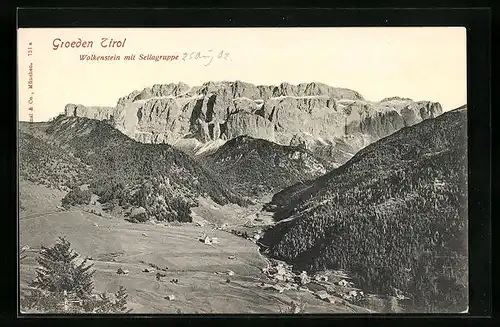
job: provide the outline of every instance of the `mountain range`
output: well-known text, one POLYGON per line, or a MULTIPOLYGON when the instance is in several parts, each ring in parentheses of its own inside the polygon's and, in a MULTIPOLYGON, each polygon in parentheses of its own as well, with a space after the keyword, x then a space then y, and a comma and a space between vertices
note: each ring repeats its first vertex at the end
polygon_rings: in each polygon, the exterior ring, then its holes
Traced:
POLYGON ((361 148, 406 126, 410 126, 425 119, 435 117, 443 112, 440 103, 428 101, 414 101, 408 98, 390 97, 377 102, 367 101, 357 92, 349 89, 333 87, 320 83, 304 83, 296 85, 285 83, 278 85, 255 85, 239 81, 206 82, 200 86, 189 86, 183 83, 158 84, 131 93, 119 99, 115 107, 98 107, 79 104, 68 104, 65 108, 65 115, 111 121, 113 126, 135 140, 144 143, 166 143, 190 153, 209 143, 221 144, 220 140, 227 140, 244 135, 267 140, 282 145, 303 145, 309 150, 335 160, 339 165, 347 161, 361 148))

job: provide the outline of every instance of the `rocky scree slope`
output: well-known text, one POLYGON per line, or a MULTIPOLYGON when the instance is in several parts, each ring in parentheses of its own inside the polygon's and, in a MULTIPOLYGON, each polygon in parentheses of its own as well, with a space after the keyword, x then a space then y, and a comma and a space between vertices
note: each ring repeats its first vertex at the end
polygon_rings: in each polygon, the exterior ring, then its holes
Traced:
POLYGON ((347 163, 327 174, 307 183, 299 183, 275 195, 268 209, 274 210, 276 219, 282 221, 266 232, 262 242, 267 245, 270 255, 294 264, 297 268, 312 271, 327 269, 343 269, 355 277, 356 285, 375 292, 394 294, 396 289, 402 291, 412 299, 406 310, 434 312, 459 312, 467 308, 467 137, 466 129, 467 115, 465 106, 437 117, 403 129, 366 147, 347 163))
POLYGON ((285 145, 305 145, 307 149, 335 159, 340 163, 347 161, 357 151, 367 145, 402 128, 443 113, 440 103, 395 97, 376 102, 367 101, 357 92, 349 89, 332 87, 321 83, 305 83, 294 85, 283 83, 277 86, 267 85, 255 85, 239 81, 207 82, 200 86, 191 87, 183 83, 157 84, 139 91, 135 91, 119 99, 115 107, 89 107, 82 105, 68 104, 65 109, 65 115, 112 121, 113 126, 135 140, 145 143, 168 143, 189 152, 203 144, 219 140, 227 140, 243 135, 259 138, 285 145), (184 142, 192 138, 197 142, 184 142))

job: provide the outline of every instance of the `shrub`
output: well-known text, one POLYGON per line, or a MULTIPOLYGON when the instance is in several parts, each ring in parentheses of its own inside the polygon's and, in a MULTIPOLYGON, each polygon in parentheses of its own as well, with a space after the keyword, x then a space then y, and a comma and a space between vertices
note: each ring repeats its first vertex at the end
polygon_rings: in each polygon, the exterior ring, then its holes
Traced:
POLYGON ((90 202, 91 197, 92 193, 88 190, 82 190, 78 187, 74 187, 71 191, 67 193, 65 197, 62 200, 62 202, 63 206, 68 207, 72 205, 87 204, 90 202))
POLYGON ((132 221, 141 222, 145 222, 149 219, 146 210, 142 207, 138 207, 140 208, 135 208, 131 211, 130 216, 130 217, 132 221))

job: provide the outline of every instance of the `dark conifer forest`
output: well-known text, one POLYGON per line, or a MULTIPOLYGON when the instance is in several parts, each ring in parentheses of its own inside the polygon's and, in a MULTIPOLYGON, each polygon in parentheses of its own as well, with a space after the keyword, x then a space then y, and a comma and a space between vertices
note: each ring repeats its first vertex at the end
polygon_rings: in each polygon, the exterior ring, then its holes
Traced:
MULTIPOLYGON (((236 203, 244 206, 250 202, 235 192, 218 174, 203 166, 182 152, 166 144, 145 144, 134 141, 115 129, 106 122, 76 117, 69 118, 60 115, 49 124, 45 131, 48 140, 41 139, 23 132, 19 151, 22 157, 21 176, 25 175, 38 180, 49 186, 57 182, 68 186, 68 190, 83 184, 89 184, 91 192, 99 196, 99 202, 107 204, 109 209, 119 205, 125 207, 135 206, 145 208, 148 217, 171 221, 191 221, 190 208, 197 205, 197 197, 202 196, 209 197, 219 204, 236 203), (74 177, 61 174, 66 171, 75 173, 74 177)), ((83 202, 73 192, 66 202, 75 204, 83 202)))
POLYGON ((329 161, 321 158, 305 148, 298 146, 284 146, 262 139, 258 139, 247 136, 239 136, 226 143, 214 153, 201 159, 209 167, 225 178, 230 185, 241 194, 254 197, 265 193, 272 194, 290 185, 317 177, 334 168, 333 160, 329 161))
POLYGON ((272 256, 291 262, 298 268, 317 271, 329 268, 346 270, 354 277, 357 285, 373 292, 392 294, 402 292, 410 298, 406 310, 411 311, 441 312, 466 310, 468 293, 467 232, 468 227, 467 210, 467 171, 466 108, 462 107, 410 127, 405 128, 363 149, 343 166, 312 181, 297 184, 276 194, 267 209, 275 211, 275 219, 284 221, 267 232, 263 241, 267 245, 272 256))

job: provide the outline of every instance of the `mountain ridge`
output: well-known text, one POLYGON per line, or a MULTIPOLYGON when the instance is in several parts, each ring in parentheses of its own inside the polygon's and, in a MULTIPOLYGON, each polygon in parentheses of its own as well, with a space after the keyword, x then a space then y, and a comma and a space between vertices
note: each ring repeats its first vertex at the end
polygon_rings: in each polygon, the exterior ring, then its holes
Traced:
MULTIPOLYGON (((143 144, 131 139, 113 127, 109 122, 77 117, 68 117, 61 115, 47 125, 45 132, 48 140, 66 152, 70 152, 72 157, 92 168, 92 173, 85 182, 90 185, 92 192, 99 196, 100 203, 106 203, 115 207, 143 207, 148 217, 154 217, 159 220, 171 220, 190 221, 190 208, 196 206, 199 195, 209 197, 219 204, 235 203, 241 205, 247 205, 249 201, 231 189, 219 175, 200 164, 186 154, 166 144, 143 144)), ((25 153, 29 156, 34 153, 25 153)))
POLYGON ((298 181, 308 180, 319 176, 336 167, 335 164, 318 156, 301 146, 284 146, 262 139, 258 139, 243 135, 227 141, 214 152, 205 156, 201 159, 205 164, 225 178, 233 185, 238 192, 251 196, 259 196, 264 193, 271 194, 298 181))
MULTIPOLYGON (((414 101, 407 98, 393 97, 377 102, 366 101, 357 91, 314 82, 295 85, 284 82, 276 86, 256 85, 239 81, 222 81, 220 82, 207 82, 199 86, 192 86, 182 83, 158 84, 139 90, 134 91, 119 99, 115 107, 87 107, 83 105, 68 104, 65 108, 65 115, 110 121, 118 129, 130 137, 142 143, 165 143, 174 144, 183 139, 192 138, 204 143, 220 139, 225 140, 242 135, 265 139, 283 145, 294 145, 298 142, 302 143, 310 150, 334 157, 341 164, 361 148, 405 126, 410 126, 425 119, 435 117, 443 112, 440 103, 428 101, 414 101), (340 144, 342 151, 347 152, 347 156, 336 150, 340 144)), ((191 148, 186 152, 194 152, 191 148)))

